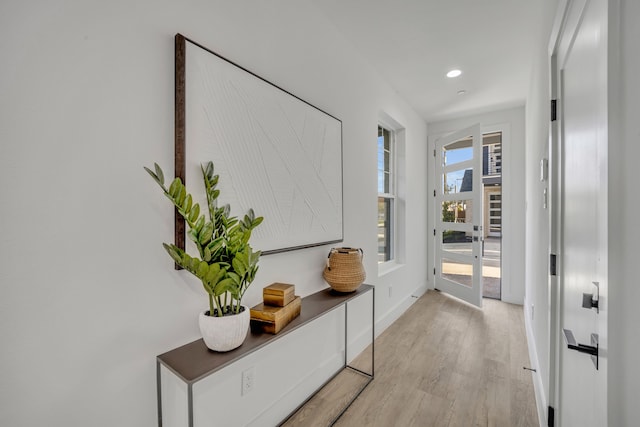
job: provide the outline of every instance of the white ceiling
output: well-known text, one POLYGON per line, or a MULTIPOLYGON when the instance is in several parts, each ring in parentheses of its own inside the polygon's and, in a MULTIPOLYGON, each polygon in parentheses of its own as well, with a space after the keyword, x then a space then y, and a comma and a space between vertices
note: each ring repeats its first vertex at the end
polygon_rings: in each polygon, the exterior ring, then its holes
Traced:
POLYGON ((336 28, 397 92, 428 122, 525 104, 534 48, 541 24, 541 5, 545 0, 311 0, 336 28), (445 78, 446 72, 454 68, 460 68, 464 73, 456 79, 445 78), (457 95, 460 90, 466 90, 465 95, 457 95))

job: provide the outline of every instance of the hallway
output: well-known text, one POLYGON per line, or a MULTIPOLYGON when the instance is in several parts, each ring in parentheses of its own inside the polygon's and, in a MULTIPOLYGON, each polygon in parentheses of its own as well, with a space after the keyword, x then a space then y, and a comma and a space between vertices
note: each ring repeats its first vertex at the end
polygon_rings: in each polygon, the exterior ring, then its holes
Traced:
MULTIPOLYGON (((336 426, 494 426, 537 426, 538 422, 531 374, 522 367, 529 366, 522 307, 484 298, 484 309, 480 310, 437 291, 428 291, 376 340, 376 368, 374 380, 336 424, 336 426)), ((302 408, 285 426, 325 426, 330 422, 362 377, 345 370, 302 408)), ((353 364, 367 371, 370 355, 367 349, 353 364)))

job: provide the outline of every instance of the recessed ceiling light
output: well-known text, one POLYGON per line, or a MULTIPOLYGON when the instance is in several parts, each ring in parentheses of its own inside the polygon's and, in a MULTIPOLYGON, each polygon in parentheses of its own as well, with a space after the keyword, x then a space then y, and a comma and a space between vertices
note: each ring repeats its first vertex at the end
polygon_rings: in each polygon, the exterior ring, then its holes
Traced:
POLYGON ((460 76, 462 73, 462 71, 458 69, 454 69, 450 71, 445 75, 449 78, 454 78, 460 76))

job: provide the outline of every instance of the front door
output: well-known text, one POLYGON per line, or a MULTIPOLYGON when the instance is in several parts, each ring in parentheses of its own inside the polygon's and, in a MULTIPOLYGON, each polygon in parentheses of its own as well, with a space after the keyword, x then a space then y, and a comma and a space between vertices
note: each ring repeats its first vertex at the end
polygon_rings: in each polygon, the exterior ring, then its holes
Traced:
POLYGON ((555 324, 558 370, 557 409, 559 426, 607 426, 607 369, 606 356, 607 336, 607 309, 606 305, 608 268, 607 193, 608 178, 607 155, 607 2, 602 0, 569 1, 553 59, 555 71, 554 80, 557 85, 559 128, 557 143, 559 159, 559 208, 557 213, 559 238, 558 278, 559 282, 558 320, 555 324), (581 344, 599 349, 597 359, 569 345, 581 344), (599 308, 591 308, 592 300, 598 302, 599 308))
POLYGON ((482 137, 479 124, 470 127, 439 138, 435 144, 435 158, 436 187, 434 191, 436 215, 434 234, 435 242, 435 288, 480 307, 482 303, 482 220, 482 137))

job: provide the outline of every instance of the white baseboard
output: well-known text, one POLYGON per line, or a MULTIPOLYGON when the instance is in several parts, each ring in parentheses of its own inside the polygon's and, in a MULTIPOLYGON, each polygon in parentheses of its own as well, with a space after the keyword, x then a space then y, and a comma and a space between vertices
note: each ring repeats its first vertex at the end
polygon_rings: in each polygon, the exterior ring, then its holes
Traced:
MULTIPOLYGON (((531 372, 534 387, 539 423, 540 427, 547 427, 547 415, 546 411, 548 406, 541 377, 539 370, 536 372, 531 372)), ((533 367, 540 367, 539 363, 536 345, 533 334, 532 326, 530 322, 531 314, 529 309, 530 305, 525 302, 524 307, 524 317, 526 333, 530 362, 533 367)))
POLYGON ((425 284, 419 286, 411 293, 385 313, 385 314, 377 319, 375 326, 375 336, 377 337, 400 317, 415 301, 427 291, 429 285, 425 284))

